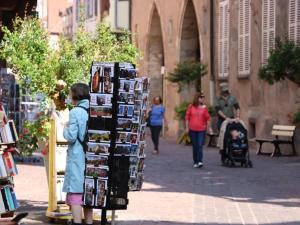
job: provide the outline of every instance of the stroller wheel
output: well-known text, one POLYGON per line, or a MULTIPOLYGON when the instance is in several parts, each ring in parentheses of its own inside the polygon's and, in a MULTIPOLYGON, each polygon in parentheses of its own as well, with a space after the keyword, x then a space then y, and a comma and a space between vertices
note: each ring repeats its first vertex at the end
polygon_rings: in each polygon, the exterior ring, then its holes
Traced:
POLYGON ((235 165, 234 161, 230 161, 230 167, 235 167, 235 165))
POLYGON ((248 161, 248 165, 251 169, 253 166, 252 161, 248 161))

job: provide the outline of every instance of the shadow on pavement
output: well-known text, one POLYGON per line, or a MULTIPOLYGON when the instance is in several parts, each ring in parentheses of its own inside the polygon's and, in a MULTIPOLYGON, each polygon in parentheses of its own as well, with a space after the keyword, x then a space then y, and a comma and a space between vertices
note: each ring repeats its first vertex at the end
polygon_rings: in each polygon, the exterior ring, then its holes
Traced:
MULTIPOLYGON (((189 223, 175 222, 163 221, 157 222, 159 221, 117 221, 116 225, 229 225, 226 223, 189 223)), ((299 222, 295 222, 276 223, 272 223, 272 224, 273 225, 299 225, 299 222)), ((271 225, 271 224, 267 223, 269 224, 259 224, 262 225, 271 225)), ((234 224, 234 223, 230 225, 240 225, 238 224, 234 224)), ((253 224, 246 224, 249 225, 255 225, 253 224)))
POLYGON ((23 200, 19 200, 20 206, 21 207, 17 210, 20 212, 25 212, 23 211, 32 212, 40 211, 42 212, 46 212, 47 206, 48 208, 48 203, 43 201, 37 201, 23 200))
POLYGON ((146 192, 176 192, 181 193, 183 192, 222 198, 237 202, 248 202, 269 204, 287 207, 300 207, 300 188, 299 190, 300 182, 300 161, 298 157, 286 157, 274 158, 263 156, 257 156, 251 151, 251 158, 255 168, 242 168, 238 166, 236 168, 220 167, 220 156, 216 148, 205 148, 204 155, 204 167, 200 169, 192 168, 192 146, 177 145, 174 141, 166 140, 161 140, 160 155, 152 155, 151 152, 152 143, 148 140, 148 152, 146 161, 145 178, 145 182, 150 184, 142 190, 146 192))

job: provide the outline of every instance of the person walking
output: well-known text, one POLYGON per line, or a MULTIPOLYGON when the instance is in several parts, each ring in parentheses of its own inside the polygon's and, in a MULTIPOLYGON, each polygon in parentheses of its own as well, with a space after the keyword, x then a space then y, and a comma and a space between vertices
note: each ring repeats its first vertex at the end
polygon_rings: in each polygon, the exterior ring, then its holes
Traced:
POLYGON ((195 95, 193 102, 188 108, 185 116, 186 126, 186 131, 188 132, 191 139, 192 144, 193 148, 193 154, 194 168, 199 168, 203 166, 203 146, 205 141, 206 131, 208 127, 208 133, 212 133, 212 130, 210 124, 210 117, 207 106, 204 104, 205 97, 203 93, 200 93, 195 95))
POLYGON ((224 82, 220 84, 220 88, 221 92, 219 97, 217 97, 215 103, 216 101, 215 108, 218 116, 218 120, 217 127, 218 125, 218 130, 220 130, 222 123, 227 119, 232 119, 239 118, 240 116, 240 108, 239 104, 237 100, 234 96, 230 94, 229 89, 228 82, 224 82))
MULTIPOLYGON (((65 125, 63 132, 63 137, 68 141, 67 164, 66 162, 65 178, 63 188, 63 192, 67 192, 66 203, 70 206, 73 217, 73 225, 82 225, 82 207, 83 203, 82 199, 84 190, 83 191, 84 181, 85 159, 85 155, 82 143, 86 134, 86 127, 88 118, 89 100, 89 87, 85 84, 81 83, 77 83, 71 86, 70 92, 72 103, 75 107, 70 111, 68 124, 65 125)), ((84 208, 85 221, 87 225, 93 224, 93 210, 89 208, 84 208)))
POLYGON ((160 96, 158 96, 153 98, 153 106, 152 104, 151 109, 148 114, 148 115, 150 123, 150 128, 152 141, 154 146, 153 154, 159 154, 159 139, 163 124, 164 124, 167 129, 167 122, 165 116, 165 108, 162 104, 162 100, 160 96))

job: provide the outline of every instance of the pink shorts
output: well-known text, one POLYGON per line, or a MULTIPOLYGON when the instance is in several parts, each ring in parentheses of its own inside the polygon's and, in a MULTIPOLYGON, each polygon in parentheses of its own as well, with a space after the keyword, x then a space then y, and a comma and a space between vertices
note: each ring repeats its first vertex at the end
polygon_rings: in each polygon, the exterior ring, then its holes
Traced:
POLYGON ((83 203, 82 199, 83 195, 80 193, 67 193, 66 200, 66 204, 69 205, 83 205, 83 203))

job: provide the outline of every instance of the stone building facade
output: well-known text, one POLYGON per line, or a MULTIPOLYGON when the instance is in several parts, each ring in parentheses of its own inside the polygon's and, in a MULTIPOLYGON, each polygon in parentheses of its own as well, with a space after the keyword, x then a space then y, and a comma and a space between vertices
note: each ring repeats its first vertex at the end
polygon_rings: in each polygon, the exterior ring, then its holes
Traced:
POLYGON ((238 98, 241 106, 241 116, 248 126, 250 138, 268 136, 273 123, 290 124, 287 115, 297 109, 296 101, 300 96, 300 90, 293 82, 285 81, 271 86, 258 79, 258 71, 266 60, 275 43, 275 37, 281 37, 287 34, 296 38, 300 38, 300 18, 297 22, 297 16, 300 15, 300 0, 174 0, 170 1, 162 0, 132 0, 132 30, 135 34, 134 41, 143 54, 139 66, 142 74, 148 74, 152 79, 152 95, 162 95, 167 111, 167 117, 170 121, 169 126, 168 136, 176 137, 180 126, 179 122, 174 120, 175 116, 174 107, 184 100, 191 100, 193 93, 187 94, 191 90, 186 90, 184 94, 177 93, 177 87, 169 82, 164 78, 176 68, 177 63, 189 60, 201 61, 208 66, 208 74, 202 78, 202 89, 207 97, 207 103, 212 105, 214 97, 218 94, 219 82, 228 81, 232 94, 238 98), (292 25, 293 18, 296 18, 292 25))

